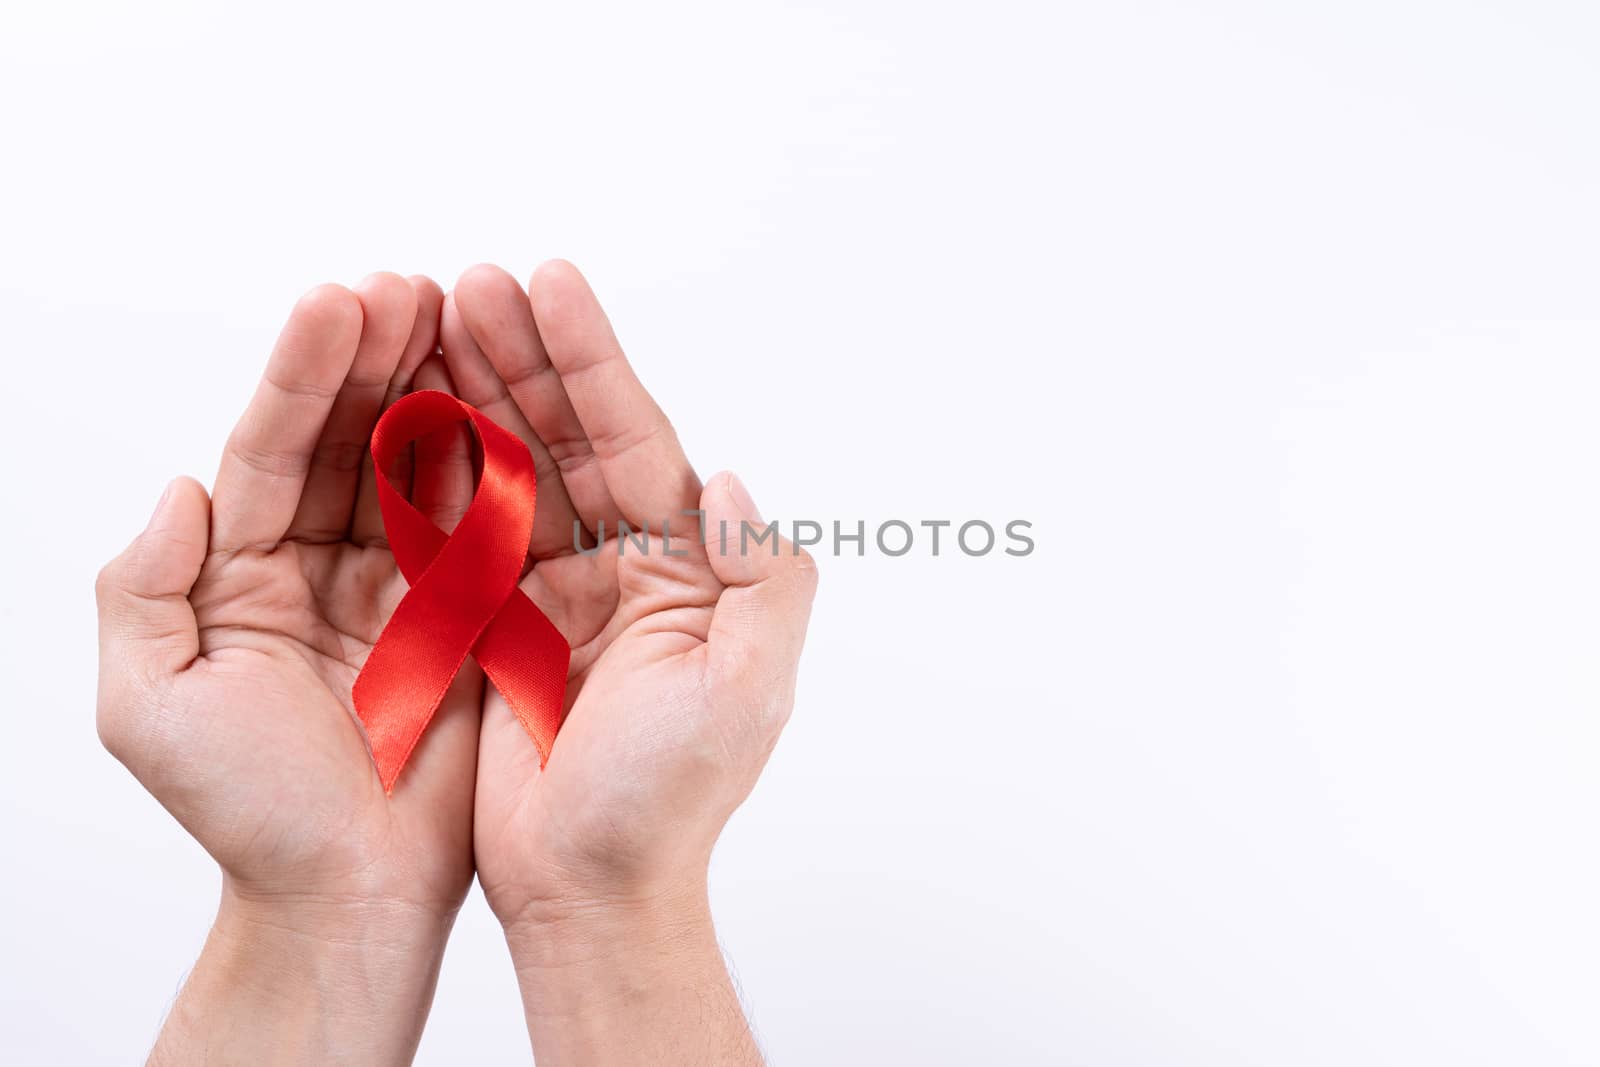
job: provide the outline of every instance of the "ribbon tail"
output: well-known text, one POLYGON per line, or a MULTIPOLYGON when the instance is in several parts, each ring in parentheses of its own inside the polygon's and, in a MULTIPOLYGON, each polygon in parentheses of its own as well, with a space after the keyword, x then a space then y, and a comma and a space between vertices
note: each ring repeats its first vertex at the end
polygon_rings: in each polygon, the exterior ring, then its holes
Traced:
POLYGON ((509 705, 540 754, 540 767, 544 768, 565 715, 564 703, 571 649, 562 634, 520 589, 508 600, 475 645, 474 656, 509 705))

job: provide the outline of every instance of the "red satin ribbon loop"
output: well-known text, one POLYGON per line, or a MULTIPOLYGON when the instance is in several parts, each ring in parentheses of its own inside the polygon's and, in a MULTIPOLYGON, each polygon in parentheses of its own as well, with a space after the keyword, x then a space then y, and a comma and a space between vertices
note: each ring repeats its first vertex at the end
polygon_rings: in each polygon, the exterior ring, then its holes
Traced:
POLYGON ((393 404, 376 424, 371 442, 384 525, 395 559, 410 585, 355 681, 352 700, 366 727, 382 785, 389 791, 468 654, 473 655, 510 706, 538 748, 542 766, 561 723, 570 649, 562 635, 517 586, 531 537, 537 490, 533 461, 525 444, 469 405, 446 393, 430 390, 410 394, 393 404), (464 419, 472 427, 483 449, 483 472, 469 508, 451 535, 440 530, 391 484, 388 473, 406 445, 464 419))

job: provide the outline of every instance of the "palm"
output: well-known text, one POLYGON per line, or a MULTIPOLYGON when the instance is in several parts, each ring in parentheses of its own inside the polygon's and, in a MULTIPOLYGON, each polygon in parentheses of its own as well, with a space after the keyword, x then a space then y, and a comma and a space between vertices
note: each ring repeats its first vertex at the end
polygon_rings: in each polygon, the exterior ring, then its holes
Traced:
POLYGON ((268 551, 209 555, 191 597, 198 625, 202 661, 187 679, 194 700, 251 722, 247 745, 236 735, 204 733, 193 752, 210 779, 207 794, 244 815, 211 848, 232 869, 318 868, 318 875, 348 876, 382 866, 398 846, 416 846, 415 892, 435 903, 455 893, 470 843, 463 782, 471 782, 470 740, 476 691, 458 686, 440 710, 436 730, 463 735, 443 738, 444 761, 419 754, 405 787, 391 802, 374 776, 349 697, 353 681, 404 588, 391 554, 380 546, 288 542, 268 551))
POLYGON ((541 773, 537 754, 498 692, 488 689, 480 746, 479 861, 487 891, 498 890, 495 859, 515 838, 540 837, 542 849, 563 866, 598 861, 627 862, 640 844, 654 840, 673 813, 653 801, 674 783, 661 781, 663 770, 701 765, 687 750, 703 743, 697 725, 707 637, 720 588, 697 544, 674 537, 675 549, 692 553, 687 559, 617 554, 618 541, 608 538, 593 557, 567 556, 540 562, 523 589, 556 621, 573 645, 567 700, 569 713, 549 766, 541 773), (647 793, 636 786, 650 780, 647 793))

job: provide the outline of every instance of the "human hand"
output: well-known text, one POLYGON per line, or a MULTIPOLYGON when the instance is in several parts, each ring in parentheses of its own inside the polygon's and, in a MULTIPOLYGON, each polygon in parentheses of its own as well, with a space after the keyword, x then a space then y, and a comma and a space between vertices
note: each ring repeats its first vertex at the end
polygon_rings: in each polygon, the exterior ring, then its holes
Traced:
POLYGON ((739 481, 721 474, 702 488, 667 419, 634 375, 586 281, 567 263, 541 266, 527 293, 497 267, 474 267, 444 302, 440 340, 457 394, 527 442, 537 466, 540 494, 524 589, 572 644, 567 719, 542 772, 537 752, 498 693, 486 692, 479 757, 474 846, 480 881, 513 946, 539 1062, 606 1060, 614 1053, 657 1063, 717 1055, 742 1061, 755 1057, 711 930, 704 888, 711 849, 729 815, 749 794, 793 706, 796 670, 816 582, 814 561, 785 540, 740 554, 740 522, 762 523, 739 481), (640 1003, 652 973, 661 976, 658 993, 722 1001, 726 1026, 707 1026, 703 1010, 680 1014, 665 1002, 640 1003), (619 520, 650 531, 649 552, 617 538, 619 520), (574 549, 574 520, 581 528, 593 554, 574 549), (703 544, 695 510, 702 510, 712 544, 703 544), (718 545, 723 522, 731 532, 727 554, 718 545))
MULTIPOLYGON (((407 1061, 421 1031, 446 935, 472 878, 471 825, 482 682, 468 674, 456 680, 391 798, 380 784, 350 702, 351 684, 405 587, 385 540, 366 443, 381 408, 413 387, 449 386, 435 352, 441 293, 432 282, 379 273, 355 290, 322 286, 299 301, 277 343, 260 386, 227 445, 211 500, 199 484, 183 478, 170 485, 144 533, 102 572, 97 583, 101 650, 97 722, 104 743, 221 865, 224 891, 216 925, 156 1053, 265 1062, 268 1051, 301 1062, 350 1056, 365 1062, 407 1061)), ((450 441, 417 444, 413 496, 423 510, 439 516, 457 468, 450 441)))

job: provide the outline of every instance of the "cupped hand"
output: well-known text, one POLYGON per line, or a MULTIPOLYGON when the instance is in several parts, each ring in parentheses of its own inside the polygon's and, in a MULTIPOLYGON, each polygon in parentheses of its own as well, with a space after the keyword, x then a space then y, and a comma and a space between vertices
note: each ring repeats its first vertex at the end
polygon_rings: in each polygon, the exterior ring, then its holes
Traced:
MULTIPOLYGON (((367 441, 381 409, 414 386, 449 385, 435 352, 442 294, 432 282, 379 273, 352 290, 326 285, 303 297, 288 320, 253 399, 227 444, 211 498, 191 479, 172 483, 144 533, 101 573, 97 586, 102 639, 97 722, 105 745, 217 860, 233 900, 305 905, 344 922, 343 910, 388 910, 445 931, 472 879, 471 824, 481 685, 471 674, 457 679, 391 798, 380 785, 351 704, 351 684, 405 587, 383 535, 367 441)), ((413 493, 420 507, 438 512, 459 469, 453 441, 429 441, 416 446, 413 493)))
POLYGON ((483 713, 476 799, 475 849, 479 878, 494 912, 509 926, 560 917, 569 912, 701 892, 711 849, 728 816, 750 792, 793 706, 796 670, 817 579, 814 562, 785 540, 741 551, 741 522, 760 532, 761 518, 739 481, 725 474, 702 487, 668 420, 634 374, 586 280, 569 264, 554 261, 538 269, 526 293, 502 270, 484 265, 466 273, 443 305, 440 342, 456 393, 527 442, 539 473, 539 502, 524 589, 572 644, 566 720, 542 771, 537 751, 499 694, 488 688, 483 713), (636 532, 633 538, 617 536, 621 522, 636 532), (647 549, 636 537, 648 528, 647 549))

